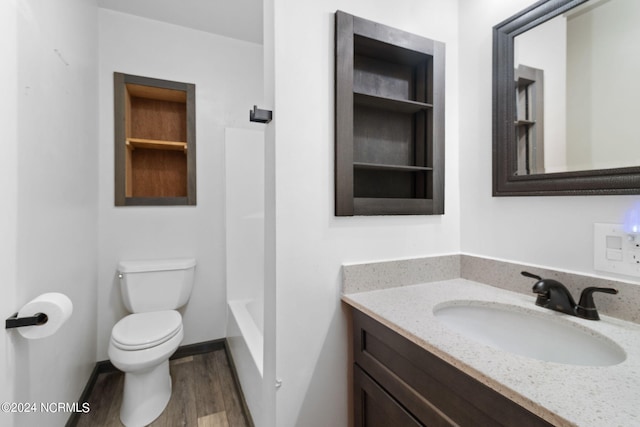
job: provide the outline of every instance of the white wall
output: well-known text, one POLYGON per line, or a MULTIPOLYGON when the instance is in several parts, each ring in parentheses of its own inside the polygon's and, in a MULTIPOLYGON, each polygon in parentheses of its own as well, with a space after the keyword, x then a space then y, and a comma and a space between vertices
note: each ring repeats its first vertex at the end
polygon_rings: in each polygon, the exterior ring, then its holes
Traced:
MULTIPOLYGON (((17 226, 9 236, 17 245, 14 258, 8 257, 16 266, 8 269, 6 287, 15 286, 15 306, 2 314, 7 317, 24 303, 45 292, 62 292, 70 297, 74 306, 73 316, 55 335, 41 340, 26 341, 14 331, 7 331, 11 343, 3 357, 14 359, 12 400, 18 402, 72 402, 77 401, 95 364, 96 346, 97 208, 97 168, 98 164, 97 137, 97 7, 95 1, 67 0, 52 2, 17 0, 17 76, 8 75, 17 90, 9 90, 9 100, 13 100, 15 112, 9 113, 9 139, 5 141, 8 166, 6 173, 16 179, 8 190, 10 212, 8 216, 17 226)), ((15 426, 64 425, 70 413, 46 414, 18 414, 13 422, 15 426)), ((16 65, 15 52, 8 55, 10 68, 16 65)), ((16 13, 9 11, 6 20, 10 22, 16 13)), ((14 300, 9 289, 9 301, 14 300)))
POLYGON ((267 227, 275 234, 276 302, 265 309, 274 310, 277 321, 276 344, 277 357, 276 374, 282 381, 282 386, 276 393, 276 426, 346 426, 349 420, 348 403, 349 371, 346 313, 340 302, 341 268, 342 263, 423 256, 459 251, 458 152, 458 97, 457 10, 456 2, 437 0, 314 1, 274 0, 275 59, 275 111, 275 151, 273 159, 267 146, 267 160, 276 162, 267 166, 267 174, 275 173, 275 218, 270 222, 267 205, 267 227), (337 9, 446 43, 446 173, 445 216, 399 216, 338 218, 334 216, 334 94, 334 14, 337 9))
POLYGON ((634 45, 640 37, 638 22, 640 18, 640 3, 636 0, 618 0, 610 2, 602 2, 587 13, 575 13, 568 20, 568 72, 571 78, 567 84, 569 105, 567 126, 568 144, 567 161, 573 170, 635 166, 640 155, 640 146, 637 135, 638 102, 637 95, 640 90, 640 83, 637 78, 640 73, 640 57, 628 51, 628 46, 634 45))
POLYGON ((593 222, 622 222, 626 208, 630 208, 639 196, 539 197, 510 197, 492 198, 492 169, 491 151, 492 137, 491 81, 492 63, 492 26, 533 3, 531 0, 487 0, 480 2, 472 0, 460 0, 460 118, 460 153, 461 249, 466 253, 590 274, 596 273, 593 269, 593 222))
POLYGON ((225 278, 224 185, 224 127, 262 127, 248 122, 248 110, 262 100, 262 46, 100 8, 99 17, 100 87, 100 181, 99 185, 100 215, 100 247, 98 333, 98 360, 106 360, 109 337, 113 325, 126 314, 116 279, 116 268, 118 260, 173 257, 195 257, 197 262, 195 282, 190 301, 182 311, 185 330, 183 345, 224 337, 226 305, 225 278), (113 71, 196 84, 197 207, 113 207, 113 71))
MULTIPOLYGON (((0 91, 3 95, 0 99, 0 129, 3 129, 3 152, 0 158, 0 194, 3 194, 3 203, 0 203, 0 269, 3 273, 2 298, 0 298, 0 313, 7 318, 18 309, 16 298, 17 280, 17 256, 16 252, 17 242, 17 200, 18 152, 17 105, 18 92, 17 19, 17 10, 14 2, 0 2, 0 55, 3 59, 0 69, 0 91)), ((15 354, 12 343, 12 334, 6 332, 0 340, 0 402, 14 402, 15 354)), ((10 413, 1 413, 0 424, 13 425, 15 416, 10 413)))

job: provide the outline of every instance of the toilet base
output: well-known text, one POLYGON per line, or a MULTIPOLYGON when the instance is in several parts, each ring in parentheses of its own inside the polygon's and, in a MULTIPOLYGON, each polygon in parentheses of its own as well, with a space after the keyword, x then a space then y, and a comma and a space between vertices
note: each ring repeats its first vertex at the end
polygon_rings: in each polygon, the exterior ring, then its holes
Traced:
POLYGON ((120 419, 125 426, 130 427, 139 427, 148 425, 162 413, 170 399, 172 386, 169 371, 169 360, 164 360, 161 364, 144 371, 125 373, 123 399, 120 414, 120 419))

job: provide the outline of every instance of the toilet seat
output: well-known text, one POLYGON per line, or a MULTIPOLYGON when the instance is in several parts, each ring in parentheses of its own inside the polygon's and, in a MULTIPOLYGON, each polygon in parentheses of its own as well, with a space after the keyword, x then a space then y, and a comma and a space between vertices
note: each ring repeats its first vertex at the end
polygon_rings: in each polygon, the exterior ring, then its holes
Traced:
POLYGON ((132 351, 145 349, 157 346, 173 338, 182 329, 182 320, 180 314, 174 310, 159 311, 130 314, 119 321, 113 328, 111 338, 114 346, 122 350, 132 351))

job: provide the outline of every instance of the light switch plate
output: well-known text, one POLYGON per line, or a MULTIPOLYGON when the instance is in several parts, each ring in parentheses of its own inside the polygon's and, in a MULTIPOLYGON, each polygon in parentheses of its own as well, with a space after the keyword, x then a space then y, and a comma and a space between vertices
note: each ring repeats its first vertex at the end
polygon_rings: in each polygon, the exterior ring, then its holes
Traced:
POLYGON ((640 277, 640 235, 634 235, 625 232, 622 224, 614 224, 594 223, 594 269, 600 271, 640 277))

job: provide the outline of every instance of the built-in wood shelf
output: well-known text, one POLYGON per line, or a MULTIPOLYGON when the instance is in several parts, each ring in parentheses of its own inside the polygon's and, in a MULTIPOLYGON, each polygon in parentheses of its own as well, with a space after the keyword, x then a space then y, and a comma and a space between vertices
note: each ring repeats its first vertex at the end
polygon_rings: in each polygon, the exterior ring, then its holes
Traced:
POLYGON ((335 216, 370 215, 431 215, 444 213, 444 44, 439 42, 338 11, 336 15, 335 162, 335 216))
POLYGON ((427 103, 401 99, 392 98, 368 94, 354 91, 354 104, 358 105, 391 110, 403 113, 415 113, 424 110, 428 110, 434 107, 432 105, 427 103))
POLYGON ((195 85, 192 84, 118 73, 114 73, 115 129, 115 206, 144 205, 196 205, 196 164, 195 111, 195 85))
POLYGON ((127 138, 126 142, 127 146, 133 149, 137 148, 152 149, 163 150, 184 151, 186 154, 187 148, 187 142, 172 141, 158 140, 138 138, 127 138))
POLYGON ((414 166, 398 165, 393 165, 372 163, 354 162, 353 165, 355 169, 365 169, 378 170, 397 171, 412 172, 427 171, 431 171, 434 169, 431 167, 414 166))

